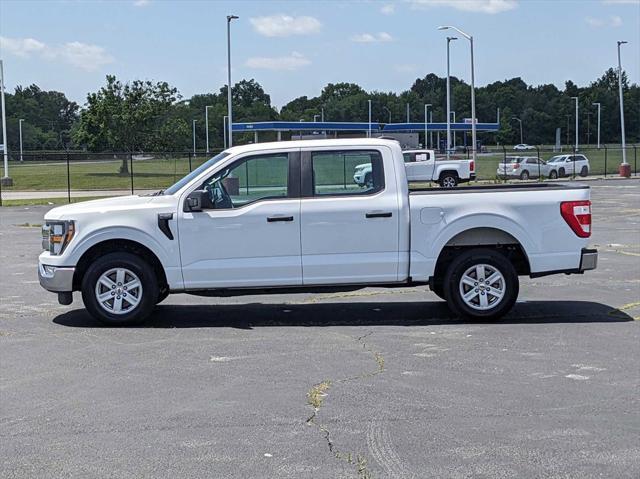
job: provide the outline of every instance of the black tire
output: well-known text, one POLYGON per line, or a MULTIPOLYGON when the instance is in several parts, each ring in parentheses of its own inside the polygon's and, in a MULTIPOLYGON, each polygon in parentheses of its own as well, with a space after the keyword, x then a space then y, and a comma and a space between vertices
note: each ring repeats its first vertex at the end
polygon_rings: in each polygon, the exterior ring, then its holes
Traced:
POLYGON ((561 178, 565 176, 565 170, 564 168, 560 168, 558 172, 558 177, 562 177, 561 178))
POLYGON ((441 187, 446 188, 452 188, 457 186, 458 184, 458 176, 452 173, 443 173, 440 177, 439 183, 441 187))
POLYGON ((141 258, 133 254, 124 252, 113 252, 105 255, 95 260, 87 269, 82 280, 82 296, 85 307, 92 316, 105 324, 115 326, 137 324, 143 322, 151 313, 159 297, 158 281, 152 267, 141 258), (96 297, 96 286, 102 274, 114 268, 125 268, 137 276, 142 286, 141 298, 135 307, 132 307, 130 311, 119 314, 112 313, 103 308, 96 297))
POLYGON ((557 179, 558 175, 556 171, 555 170, 551 170, 553 171, 550 171, 549 176, 550 179, 557 179))
MULTIPOLYGON (((519 287, 518 275, 512 263, 503 255, 495 250, 479 248, 467 251, 456 258, 448 267, 444 280, 444 294, 449 307, 453 313, 460 317, 486 321, 498 319, 510 311, 518 297, 519 287), (462 297, 460 289, 461 278, 468 269, 481 264, 487 265, 499 272, 503 278, 503 287, 504 293, 501 299, 495 301, 494 306, 483 310, 475 309, 467 304, 462 297)), ((486 295, 487 301, 490 295, 486 295)), ((495 283, 491 285, 493 289, 495 283)))
POLYGON ((521 173, 520 178, 522 180, 528 180, 530 176, 529 177, 529 172, 526 170, 525 170, 521 173))
POLYGON ((580 174, 581 177, 586 177, 588 174, 588 168, 587 166, 583 166, 581 169, 580 174))

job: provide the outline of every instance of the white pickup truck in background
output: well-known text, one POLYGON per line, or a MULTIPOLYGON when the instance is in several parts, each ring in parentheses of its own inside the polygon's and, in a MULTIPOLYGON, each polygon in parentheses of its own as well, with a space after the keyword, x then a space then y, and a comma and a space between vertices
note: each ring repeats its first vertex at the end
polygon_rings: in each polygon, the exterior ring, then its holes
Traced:
MULTIPOLYGON (((405 150, 403 153, 406 171, 407 181, 412 182, 437 182, 441 187, 450 188, 454 187, 461 183, 467 182, 475 179, 475 165, 473 160, 437 159, 434 150, 405 150)), ((353 179, 355 183, 361 186, 367 186, 372 180, 372 168, 370 163, 363 163, 355 167, 353 179)))
POLYGON ((45 216, 42 253, 38 264, 40 283, 46 289, 57 293, 61 304, 71 304, 73 291, 81 291, 85 306, 93 316, 108 324, 124 324, 143 321, 170 292, 212 296, 301 291, 350 290, 374 285, 388 287, 429 285, 436 294, 445 299, 456 316, 493 320, 507 313, 513 307, 519 292, 519 275, 534 277, 557 273, 580 273, 596 267, 597 251, 587 248, 591 229, 590 190, 586 185, 554 183, 478 186, 457 189, 425 188, 409 192, 404 158, 398 142, 378 139, 353 139, 276 142, 233 147, 210 159, 168 189, 149 196, 131 196, 78 203, 51 209, 45 216), (371 163, 371 181, 363 188, 354 183, 348 172, 363 163, 371 163))

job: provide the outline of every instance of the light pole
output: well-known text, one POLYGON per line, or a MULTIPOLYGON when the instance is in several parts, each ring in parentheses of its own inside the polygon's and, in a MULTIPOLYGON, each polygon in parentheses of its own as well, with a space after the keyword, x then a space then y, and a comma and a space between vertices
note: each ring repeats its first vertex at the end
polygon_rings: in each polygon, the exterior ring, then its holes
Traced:
POLYGON ((575 151, 578 151, 579 145, 579 123, 578 125, 579 120, 578 116, 579 112, 578 97, 571 97, 575 102, 575 151))
POLYGON ((474 80, 475 76, 474 71, 474 47, 473 36, 469 35, 457 28, 452 26, 442 26, 437 28, 440 30, 453 29, 470 41, 471 76, 471 99, 472 133, 472 140, 473 144, 472 149, 472 158, 475 163, 476 157, 477 142, 476 135, 476 123, 475 100, 475 87, 474 80))
POLYGON ((424 128, 425 134, 425 148, 428 148, 428 122, 429 124, 428 117, 428 108, 432 106, 432 104, 425 104, 424 107, 424 116, 425 130, 424 128))
POLYGON ((6 129, 5 95, 4 94, 5 89, 3 67, 3 61, 0 59, 0 88, 1 110, 2 122, 3 144, 4 168, 4 175, 1 180, 3 186, 12 186, 14 181, 9 177, 8 166, 8 145, 6 129))
POLYGON ((520 143, 522 144, 524 143, 523 138, 523 123, 521 119, 516 117, 512 117, 512 120, 515 120, 519 122, 520 130, 520 143))
POLYGON ((227 147, 227 123, 228 117, 229 116, 225 115, 223 117, 223 142, 224 148, 226 151, 227 147))
MULTIPOLYGON (((453 139, 452 144, 454 151, 456 147, 456 132, 457 131, 453 130, 452 135, 452 139, 453 139)), ((452 116, 452 123, 455 124, 456 122, 456 116, 455 111, 452 110, 451 112, 452 116)))
POLYGON ((620 112, 621 135, 622 147, 622 162, 620 170, 620 174, 623 176, 630 176, 630 169, 626 160, 626 147, 625 134, 624 111, 623 93, 622 84, 622 74, 623 72, 621 64, 621 56, 620 49, 621 45, 628 43, 627 41, 617 41, 618 67, 618 77, 620 112))
POLYGON ((389 116, 389 120, 388 123, 390 124, 392 121, 392 115, 391 111, 388 107, 384 106, 383 105, 383 110, 387 111, 389 116))
POLYGON ((233 122, 232 111, 232 103, 231 80, 231 48, 230 27, 232 20, 240 18, 238 16, 232 15, 227 15, 227 42, 228 64, 228 108, 228 143, 230 148, 233 144, 232 129, 233 122))
POLYGON ((450 42, 458 39, 455 37, 447 37, 447 79, 446 84, 447 122, 447 143, 446 152, 447 158, 449 158, 451 145, 451 132, 450 117, 451 117, 450 102, 450 42))
POLYGON ((20 152, 20 162, 23 162, 23 143, 22 128, 22 124, 24 121, 24 119, 19 119, 19 132, 20 152))
POLYGON ((209 135, 208 116, 208 109, 212 107, 213 106, 205 106, 205 119, 206 139, 206 151, 207 155, 210 151, 209 146, 209 135))
POLYGON ((368 137, 371 138, 372 131, 371 118, 371 101, 369 98, 368 103, 368 118, 369 122, 368 127, 368 137))
POLYGON ((408 102, 406 105, 406 122, 409 123, 410 123, 410 105, 408 102))
POLYGON ((597 102, 591 104, 598 107, 597 114, 597 149, 600 149, 600 130, 601 110, 601 103, 597 102))
POLYGON ((324 119, 324 107, 321 107, 321 122, 322 122, 326 121, 324 119))
POLYGON ((196 124, 197 120, 192 120, 192 126, 193 146, 193 151, 195 157, 196 155, 196 124))

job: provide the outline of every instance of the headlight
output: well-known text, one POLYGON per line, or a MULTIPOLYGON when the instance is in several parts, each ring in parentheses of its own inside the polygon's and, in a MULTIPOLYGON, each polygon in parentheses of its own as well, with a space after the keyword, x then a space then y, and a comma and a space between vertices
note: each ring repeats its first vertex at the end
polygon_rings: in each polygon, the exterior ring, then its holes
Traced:
POLYGON ((46 221, 45 225, 42 228, 42 248, 53 255, 61 255, 68 244, 69 244, 75 233, 75 226, 73 221, 46 221))

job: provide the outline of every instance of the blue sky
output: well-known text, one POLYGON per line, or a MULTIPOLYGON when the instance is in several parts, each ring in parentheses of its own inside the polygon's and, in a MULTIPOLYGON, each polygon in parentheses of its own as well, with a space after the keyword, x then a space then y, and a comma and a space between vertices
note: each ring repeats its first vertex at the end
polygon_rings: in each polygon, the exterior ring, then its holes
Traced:
MULTIPOLYGON (((553 83, 561 87, 568 78, 583 86, 617 63, 616 40, 630 41, 623 48, 623 65, 633 83, 640 81, 640 0, 412 0, 390 1, 283 1, 61 0, 36 1, 1 0, 0 5, 0 56, 4 60, 7 91, 18 85, 38 84, 42 89, 62 91, 83 105, 87 92, 100 88, 107 73, 124 80, 141 79, 164 80, 177 87, 185 98, 197 93, 216 91, 226 82, 226 14, 235 14, 241 18, 232 24, 233 81, 254 77, 272 97, 273 104, 279 107, 300 95, 316 96, 327 82, 354 81, 368 90, 401 92, 409 87, 415 79, 430 72, 446 75, 446 32, 436 31, 437 25, 453 25, 475 36, 476 85, 519 76, 530 84, 553 83)), ((469 43, 462 39, 452 44, 452 74, 469 81, 469 43)))

